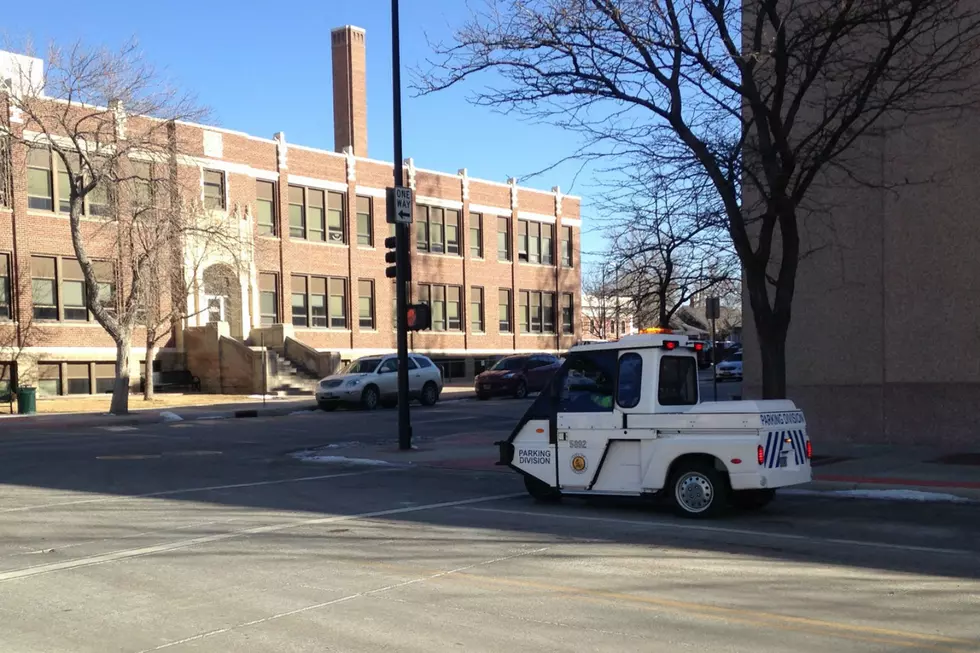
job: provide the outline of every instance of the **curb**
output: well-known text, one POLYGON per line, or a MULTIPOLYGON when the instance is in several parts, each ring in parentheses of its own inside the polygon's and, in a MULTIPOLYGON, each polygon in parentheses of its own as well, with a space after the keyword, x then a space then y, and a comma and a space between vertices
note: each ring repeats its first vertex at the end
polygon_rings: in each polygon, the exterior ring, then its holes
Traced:
POLYGON ((56 415, 32 416, 22 416, 0 419, 0 434, 8 422, 19 431, 66 428, 93 428, 105 426, 138 426, 163 423, 167 421, 163 418, 162 413, 167 412, 175 414, 185 421, 284 416, 296 412, 315 410, 316 404, 300 404, 289 406, 279 406, 272 408, 243 409, 191 415, 181 414, 180 409, 166 409, 148 414, 135 414, 119 417, 104 414, 92 415, 79 415, 60 417, 56 415))
MULTIPOLYGON (((807 491, 815 493, 827 493, 856 490, 863 491, 881 491, 888 490, 911 491, 925 494, 950 495, 975 501, 980 503, 980 487, 973 487, 973 484, 959 484, 947 481, 921 481, 910 479, 866 479, 845 481, 841 480, 830 480, 826 477, 818 477, 810 483, 798 486, 794 486, 789 489, 807 491)), ((849 477, 835 477, 839 478, 851 478, 849 477)), ((876 499, 869 496, 868 499, 876 499)))
POLYGON ((886 477, 866 477, 829 474, 814 475, 814 480, 819 481, 849 484, 872 485, 872 486, 881 485, 927 488, 963 489, 980 490, 980 482, 962 481, 951 481, 927 479, 910 479, 886 477))

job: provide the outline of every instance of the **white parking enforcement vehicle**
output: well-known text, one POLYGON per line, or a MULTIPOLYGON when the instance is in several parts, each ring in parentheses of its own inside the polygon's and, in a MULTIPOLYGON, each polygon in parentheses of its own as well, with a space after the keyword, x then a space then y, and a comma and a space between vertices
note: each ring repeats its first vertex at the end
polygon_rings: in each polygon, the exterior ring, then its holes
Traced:
POLYGON ((811 446, 803 413, 790 400, 700 402, 696 353, 704 344, 690 341, 685 336, 658 329, 614 341, 573 346, 565 362, 507 439, 498 443, 502 463, 523 474, 528 492, 538 500, 555 500, 564 495, 665 496, 681 516, 706 517, 720 514, 730 504, 745 508, 761 508, 771 501, 776 489, 811 481, 811 446))

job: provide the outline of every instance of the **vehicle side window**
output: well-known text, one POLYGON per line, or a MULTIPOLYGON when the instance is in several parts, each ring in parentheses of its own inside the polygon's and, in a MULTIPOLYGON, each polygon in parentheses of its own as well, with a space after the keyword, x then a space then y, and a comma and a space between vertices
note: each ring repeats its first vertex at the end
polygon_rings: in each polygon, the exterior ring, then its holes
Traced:
POLYGON ((426 368, 433 367, 433 363, 425 358, 418 357, 414 357, 413 360, 417 363, 420 368, 426 368))
POLYGON ((612 350, 605 351, 583 352, 570 356, 567 367, 561 378, 556 380, 560 384, 559 412, 585 413, 590 412, 611 412, 613 408, 614 376, 616 363, 616 352, 612 350))
POLYGON ((384 362, 378 369, 377 373, 382 373, 393 372, 397 371, 397 358, 392 358, 384 361, 384 362))
POLYGON ((658 399, 659 404, 665 406, 697 405, 698 397, 698 389, 697 366, 694 358, 686 356, 665 356, 661 358, 659 378, 658 399))
POLYGON ((527 369, 533 369, 541 367, 547 364, 540 356, 532 356, 527 363, 527 369))
POLYGON ((409 357, 408 360, 408 369, 410 370, 414 370, 419 368, 419 366, 416 361, 413 357, 409 357))
POLYGON ((627 408, 633 408, 637 406, 640 400, 642 384, 642 357, 636 353, 630 352, 623 355, 619 358, 618 380, 617 389, 617 402, 620 407, 627 408))

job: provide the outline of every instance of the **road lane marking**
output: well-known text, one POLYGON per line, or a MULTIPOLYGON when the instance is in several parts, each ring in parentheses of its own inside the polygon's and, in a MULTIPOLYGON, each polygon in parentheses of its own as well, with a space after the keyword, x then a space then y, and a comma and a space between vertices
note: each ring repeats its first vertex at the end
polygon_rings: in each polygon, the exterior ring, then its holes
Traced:
POLYGON ((83 504, 123 501, 210 491, 254 487, 320 480, 376 473, 388 473, 397 471, 401 468, 376 469, 352 472, 300 477, 243 483, 178 489, 133 495, 113 496, 102 496, 94 498, 10 508, 0 509, 0 514, 8 513, 25 512, 42 509, 83 504))
POLYGON ((121 454, 119 455, 110 455, 96 456, 97 460, 115 461, 126 460, 137 460, 160 459, 162 454, 121 454))
POLYGON ((123 432, 134 431, 139 430, 134 426, 105 426, 101 427, 96 427, 102 430, 113 432, 123 432))
POLYGON ((133 549, 120 550, 56 563, 43 564, 0 573, 0 583, 53 572, 97 565, 166 552, 248 536, 273 533, 296 528, 388 516, 444 508, 449 508, 522 496, 525 493, 510 493, 409 507, 395 508, 348 515, 339 515, 287 522, 249 528, 133 549))
POLYGON ((542 512, 488 508, 460 508, 460 510, 528 516, 537 518, 546 517, 569 520, 612 523, 650 527, 667 527, 671 529, 724 534, 743 535, 793 541, 813 542, 854 546, 911 552, 941 554, 976 556, 978 552, 967 550, 930 547, 838 538, 831 538, 725 527, 688 524, 655 520, 634 520, 576 515, 567 515, 541 511, 542 512))
POLYGON ((213 636, 291 616, 353 600, 383 593, 403 587, 462 573, 480 567, 484 567, 497 563, 532 555, 546 551, 549 547, 544 547, 479 562, 454 569, 431 573, 404 581, 364 591, 262 618, 202 633, 179 640, 172 641, 149 649, 143 649, 138 653, 148 653, 208 638, 213 636))

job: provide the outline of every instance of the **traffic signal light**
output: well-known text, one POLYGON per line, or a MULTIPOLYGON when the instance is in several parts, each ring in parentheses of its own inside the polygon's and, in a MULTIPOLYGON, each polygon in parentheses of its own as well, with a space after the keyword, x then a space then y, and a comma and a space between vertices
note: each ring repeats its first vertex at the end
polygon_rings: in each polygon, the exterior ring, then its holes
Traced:
POLYGON ((397 240, 396 236, 386 237, 384 242, 385 246, 388 250, 385 254, 385 261, 391 265, 387 267, 385 273, 387 278, 396 278, 397 272, 397 240))
POLYGON ((409 304, 406 308, 407 313, 406 318, 407 329, 410 331, 418 331, 431 328, 431 310, 429 305, 425 304, 409 304))

